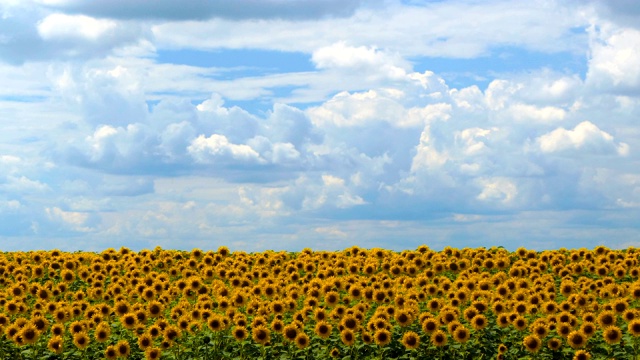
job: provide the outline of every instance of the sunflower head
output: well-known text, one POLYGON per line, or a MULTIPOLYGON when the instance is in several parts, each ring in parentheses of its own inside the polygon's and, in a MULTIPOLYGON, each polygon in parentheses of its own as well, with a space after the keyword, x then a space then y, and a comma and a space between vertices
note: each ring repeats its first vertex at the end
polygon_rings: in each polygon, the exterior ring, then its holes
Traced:
POLYGON ((526 350, 532 353, 535 353, 539 351, 542 345, 542 341, 537 336, 533 335, 529 335, 524 338, 523 343, 524 346, 526 350))
POLYGON ((117 341, 119 342, 115 344, 115 348, 118 357, 128 357, 130 353, 130 346, 128 341, 123 339, 124 340, 117 341))
POLYGON ((555 337, 548 340, 547 345, 548 348, 553 351, 556 351, 560 349, 562 345, 562 340, 559 338, 558 338, 555 337))
POLYGON ((446 345, 447 343, 447 334, 442 330, 438 329, 432 333, 430 338, 432 343, 437 347, 441 347, 446 345))
POLYGON ((391 339, 391 334, 386 328, 384 329, 378 329, 374 334, 374 340, 377 345, 383 347, 390 343, 391 339))
POLYGON ((610 345, 614 344, 619 343, 622 337, 622 333, 620 329, 616 326, 611 325, 607 327, 603 329, 602 335, 605 341, 610 345))
POLYGON ((236 341, 241 341, 245 340, 248 336, 248 330, 243 326, 235 326, 232 331, 232 334, 236 341))
POLYGON ((309 336, 305 333, 300 331, 294 340, 295 344, 299 349, 303 349, 307 347, 309 345, 310 341, 309 336))
POLYGON ((63 352, 64 348, 64 339, 60 336, 53 336, 48 342, 47 347, 50 351, 56 353, 56 354, 60 354, 63 352))
POLYGON ((578 350, 574 355, 573 360, 590 360, 591 358, 591 354, 588 352, 584 350, 578 350))
POLYGON ((354 332, 350 329, 348 328, 344 328, 340 333, 341 341, 347 346, 351 346, 355 344, 356 337, 354 332))
POLYGON ((586 344, 588 339, 586 335, 581 331, 580 330, 576 330, 570 332, 567 338, 568 343, 572 348, 577 349, 584 347, 586 344))
POLYGON ((411 350, 415 349, 419 346, 420 342, 420 338, 418 334, 412 331, 408 331, 403 335, 402 339, 402 343, 405 348, 411 350))
POLYGON ((323 339, 327 339, 331 334, 332 329, 332 325, 325 321, 320 321, 316 324, 315 329, 315 334, 321 338, 323 339))
POLYGON ((252 328, 252 337, 253 339, 257 344, 264 345, 268 344, 270 341, 270 331, 263 325, 259 325, 252 328))
POLYGON ((635 337, 639 337, 640 335, 640 319, 638 318, 636 318, 628 323, 628 329, 629 333, 635 337))

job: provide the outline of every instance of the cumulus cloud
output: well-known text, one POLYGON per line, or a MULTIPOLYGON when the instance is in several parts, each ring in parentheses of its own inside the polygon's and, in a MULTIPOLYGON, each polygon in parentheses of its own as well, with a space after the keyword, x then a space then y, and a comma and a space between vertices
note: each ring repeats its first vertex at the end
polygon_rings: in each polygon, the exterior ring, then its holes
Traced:
POLYGON ((198 136, 187 148, 188 152, 199 162, 208 163, 219 162, 223 163, 246 162, 264 162, 260 155, 248 145, 230 143, 224 135, 217 134, 213 134, 207 138, 203 135, 198 136))
POLYGON ((83 15, 72 15, 62 12, 51 13, 37 6, 32 2, 19 2, 19 4, 8 7, 1 7, 0 26, 0 61, 18 65, 29 61, 42 61, 98 58, 110 54, 119 49, 148 43, 149 33, 142 24, 126 23, 83 15))
POLYGON ((615 154, 623 156, 629 154, 629 145, 625 143, 616 143, 612 135, 599 129, 596 125, 588 121, 583 121, 577 125, 572 129, 558 128, 535 139, 541 151, 546 153, 587 152, 598 154, 615 154))
POLYGON ((205 23, 187 22, 176 22, 161 24, 153 27, 153 32, 160 43, 172 46, 188 46, 203 49, 226 48, 254 48, 287 51, 303 51, 311 53, 318 49, 349 39, 349 44, 357 47, 375 44, 380 48, 389 49, 406 57, 417 56, 469 58, 487 55, 496 46, 517 46, 543 52, 566 51, 578 51, 578 47, 586 42, 586 36, 571 31, 573 27, 581 26, 584 22, 574 7, 558 3, 536 4, 496 1, 477 3, 463 1, 459 2, 432 2, 419 6, 408 6, 395 2, 359 7, 349 18, 327 18, 317 21, 252 21, 210 20, 205 23), (225 37, 212 37, 206 35, 219 32, 234 27, 234 32, 225 37), (514 40, 513 33, 526 34, 514 40), (349 34, 345 35, 345 29, 349 29, 349 34))
POLYGON ((82 15, 69 15, 58 13, 48 15, 48 16, 38 23, 37 29, 40 36, 45 40, 60 39, 69 39, 80 38, 92 41, 96 41, 109 32, 114 30, 117 26, 115 22, 110 20, 97 19, 82 15))
POLYGON ((587 83, 596 88, 623 94, 640 94, 640 70, 638 66, 640 62, 640 30, 628 28, 618 28, 606 24, 603 29, 591 31, 592 42, 591 49, 591 56, 589 62, 589 70, 587 74, 587 83))
POLYGON ((143 121, 147 115, 147 107, 144 97, 144 90, 141 84, 142 80, 142 74, 136 73, 134 69, 118 65, 106 67, 82 67, 64 66, 60 68, 52 67, 49 76, 54 86, 58 92, 69 105, 79 108, 82 112, 85 121, 95 125, 116 125, 125 126, 132 123, 143 121))
POLYGON ((320 48, 313 52, 312 59, 318 69, 331 69, 342 70, 346 72, 355 72, 355 75, 368 77, 379 76, 387 78, 391 80, 398 80, 404 78, 409 67, 407 63, 400 56, 391 56, 374 48, 361 46, 357 47, 349 46, 344 42, 339 42, 329 46, 320 48))
POLYGON ((477 199, 484 201, 498 201, 504 204, 512 202, 518 193, 517 185, 511 180, 507 178, 479 178, 478 181, 482 188, 482 191, 477 195, 477 199))
POLYGON ((120 239, 173 247, 208 245, 213 238, 250 250, 269 247, 276 238, 294 248, 308 238, 365 236, 364 245, 392 246, 381 237, 400 232, 417 242, 431 229, 442 245, 463 239, 472 231, 490 242, 489 228, 514 236, 533 230, 537 239, 574 232, 583 208, 630 228, 637 213, 611 214, 608 209, 637 210, 640 200, 635 150, 639 137, 635 124, 639 112, 635 27, 588 13, 588 5, 562 4, 431 2, 427 4, 336 2, 303 2, 284 11, 285 1, 239 2, 224 8, 217 2, 191 2, 192 7, 161 1, 151 10, 135 2, 45 0, 0 7, 0 58, 13 64, 0 67, 0 78, 9 90, 0 90, 0 111, 11 121, 0 136, 0 212, 7 221, 0 225, 0 236, 71 236, 83 233, 86 239, 120 239), (453 86, 442 68, 489 63, 504 47, 536 57, 563 56, 570 51, 589 62, 568 70, 557 67, 485 73, 479 83, 453 86), (296 51, 309 57, 303 71, 207 66, 229 49, 296 51), (185 64, 169 63, 156 49, 217 51, 213 53, 190 52, 185 64), (579 31, 590 22, 594 25, 587 33, 579 31))

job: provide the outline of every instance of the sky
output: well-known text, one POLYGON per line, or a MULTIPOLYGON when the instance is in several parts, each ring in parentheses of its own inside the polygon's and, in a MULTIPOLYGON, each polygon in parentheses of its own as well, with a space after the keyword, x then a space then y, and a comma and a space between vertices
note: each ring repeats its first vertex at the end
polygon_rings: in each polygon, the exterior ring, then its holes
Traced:
POLYGON ((124 0, 0 0, 0 249, 7 252, 46 249, 101 251, 107 248, 213 250, 225 245, 233 251, 258 252, 268 250, 338 250, 353 246, 391 249, 488 247, 542 249, 640 246, 640 4, 634 0, 435 1, 391 0, 158 0, 153 2, 124 0))

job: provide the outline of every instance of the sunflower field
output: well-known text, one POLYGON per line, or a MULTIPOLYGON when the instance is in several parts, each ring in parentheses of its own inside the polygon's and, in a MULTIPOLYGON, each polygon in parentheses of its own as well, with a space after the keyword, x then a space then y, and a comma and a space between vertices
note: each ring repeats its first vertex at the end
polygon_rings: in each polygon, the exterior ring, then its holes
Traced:
POLYGON ((0 254, 0 359, 459 359, 640 359, 640 280, 639 251, 633 248, 614 250, 601 246, 592 249, 534 251, 521 248, 512 253, 502 248, 457 249, 448 247, 439 252, 423 246, 411 251, 396 252, 383 249, 350 248, 334 252, 304 250, 300 252, 268 251, 257 253, 231 252, 224 246, 215 251, 144 250, 136 253, 126 248, 105 250, 101 253, 49 251, 5 252, 0 254))

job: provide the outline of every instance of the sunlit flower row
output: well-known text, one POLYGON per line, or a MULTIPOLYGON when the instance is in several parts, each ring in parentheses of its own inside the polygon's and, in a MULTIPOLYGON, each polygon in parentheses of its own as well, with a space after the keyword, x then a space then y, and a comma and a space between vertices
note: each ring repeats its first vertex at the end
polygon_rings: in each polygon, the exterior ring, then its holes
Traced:
POLYGON ((231 253, 225 246, 213 251, 193 251, 108 249, 100 253, 48 251, 0 253, 0 358, 38 359, 42 357, 72 359, 115 358, 178 359, 222 358, 321 358, 332 357, 383 358, 387 357, 472 359, 479 358, 516 359, 523 357, 588 359, 593 356, 621 359, 637 357, 640 332, 640 270, 637 249, 612 250, 602 246, 592 249, 563 249, 538 252, 521 248, 512 253, 503 248, 456 249, 448 247, 436 252, 423 245, 416 250, 399 252, 353 247, 337 252, 315 252, 309 249, 298 252, 231 253))

